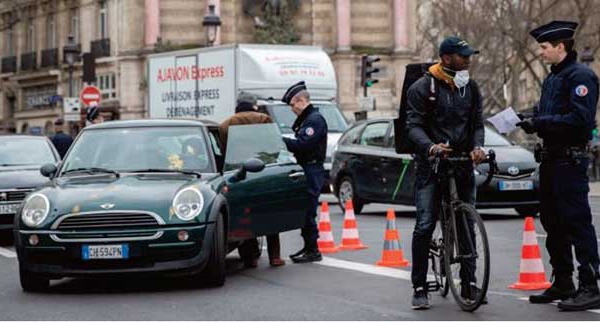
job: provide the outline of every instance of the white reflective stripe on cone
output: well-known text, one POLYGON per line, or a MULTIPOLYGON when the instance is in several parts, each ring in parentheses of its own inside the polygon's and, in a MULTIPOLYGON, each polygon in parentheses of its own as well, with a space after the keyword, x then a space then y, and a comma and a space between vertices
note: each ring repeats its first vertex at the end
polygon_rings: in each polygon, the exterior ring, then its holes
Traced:
POLYGON ((320 231, 319 234, 319 241, 333 241, 333 235, 331 231, 320 231))
POLYGON ((523 245, 530 245, 528 246, 534 245, 538 245, 537 239, 536 235, 534 231, 525 231, 523 234, 523 245))
POLYGON ((323 212, 325 213, 321 213, 320 219, 319 222, 330 222, 330 219, 329 212, 323 212))
POLYGON ((543 273, 544 271, 543 263, 542 263, 541 259, 521 259, 520 266, 520 273, 543 273))
POLYGON ((351 229, 343 229, 342 234, 342 238, 345 239, 358 239, 359 237, 358 230, 353 228, 351 229))
POLYGON ((353 210, 349 210, 348 212, 348 209, 345 213, 345 218, 348 219, 355 219, 355 215, 353 210))

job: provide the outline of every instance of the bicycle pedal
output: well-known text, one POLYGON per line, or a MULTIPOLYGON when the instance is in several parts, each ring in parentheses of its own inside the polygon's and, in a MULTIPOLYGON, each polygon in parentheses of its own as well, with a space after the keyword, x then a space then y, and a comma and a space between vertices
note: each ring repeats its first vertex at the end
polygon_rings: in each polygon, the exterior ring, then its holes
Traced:
POLYGON ((433 281, 427 281, 426 284, 428 293, 429 292, 434 292, 438 291, 441 287, 437 282, 433 281))

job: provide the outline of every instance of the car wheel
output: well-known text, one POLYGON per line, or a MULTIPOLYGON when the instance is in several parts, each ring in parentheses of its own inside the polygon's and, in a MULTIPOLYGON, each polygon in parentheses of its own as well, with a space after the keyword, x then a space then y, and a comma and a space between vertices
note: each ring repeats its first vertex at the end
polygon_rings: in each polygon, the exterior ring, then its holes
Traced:
POLYGON ((534 217, 537 216, 537 215, 539 211, 539 206, 520 206, 515 208, 520 217, 526 217, 530 216, 534 217))
POLYGON ((345 205, 347 200, 352 200, 353 208, 355 214, 359 214, 362 210, 364 206, 364 202, 357 196, 354 183, 351 177, 345 175, 340 181, 337 191, 338 191, 338 196, 339 204, 342 210, 345 211, 345 205))
POLYGON ((33 273, 21 269, 19 270, 20 276, 20 282, 22 289, 26 292, 43 292, 48 290, 50 285, 49 279, 44 278, 40 277, 33 273))
POLYGON ((225 250, 225 234, 222 214, 219 214, 217 217, 211 250, 207 264, 203 274, 208 285, 216 287, 224 285, 226 277, 225 250))

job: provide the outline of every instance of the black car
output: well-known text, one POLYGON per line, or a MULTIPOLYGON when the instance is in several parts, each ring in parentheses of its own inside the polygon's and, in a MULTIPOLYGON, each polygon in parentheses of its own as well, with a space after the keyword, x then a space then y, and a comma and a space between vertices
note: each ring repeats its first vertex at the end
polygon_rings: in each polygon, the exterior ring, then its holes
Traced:
POLYGON ((10 235, 13 225, 14 217, 20 204, 25 198, 27 194, 36 188, 48 182, 48 178, 41 175, 39 170, 42 165, 48 163, 57 163, 60 159, 58 153, 49 139, 41 136, 9 135, 0 135, 0 234, 6 235, 10 235))
MULTIPOLYGON (((332 183, 331 189, 338 198, 342 207, 346 200, 352 199, 355 213, 359 213, 365 204, 373 202, 414 205, 414 186, 415 168, 412 156, 408 154, 396 154, 394 147, 394 134, 392 119, 373 119, 356 123, 343 134, 333 152, 333 161, 331 173, 332 183)), ((522 216, 533 216, 539 211, 539 199, 538 195, 539 183, 538 165, 535 161, 532 152, 510 142, 491 128, 485 127, 485 149, 493 149, 496 153, 499 170, 488 186, 478 186, 476 208, 514 208, 522 216)), ((484 182, 488 169, 487 165, 480 165, 475 171, 477 182, 484 182)))

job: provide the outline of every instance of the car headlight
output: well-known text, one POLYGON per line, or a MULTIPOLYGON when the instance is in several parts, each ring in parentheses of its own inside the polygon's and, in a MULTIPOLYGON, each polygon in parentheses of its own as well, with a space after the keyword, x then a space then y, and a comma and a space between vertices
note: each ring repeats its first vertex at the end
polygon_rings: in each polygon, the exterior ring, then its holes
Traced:
POLYGON ((203 199, 202 195, 199 190, 189 187, 178 192, 173 200, 172 206, 176 215, 182 220, 188 221, 194 218, 199 215, 203 207, 203 199))
POLYGON ((46 218, 49 212, 50 208, 50 204, 48 199, 45 195, 41 194, 33 194, 26 199, 25 203, 21 212, 21 219, 27 226, 32 227, 36 227, 40 225, 46 218))

